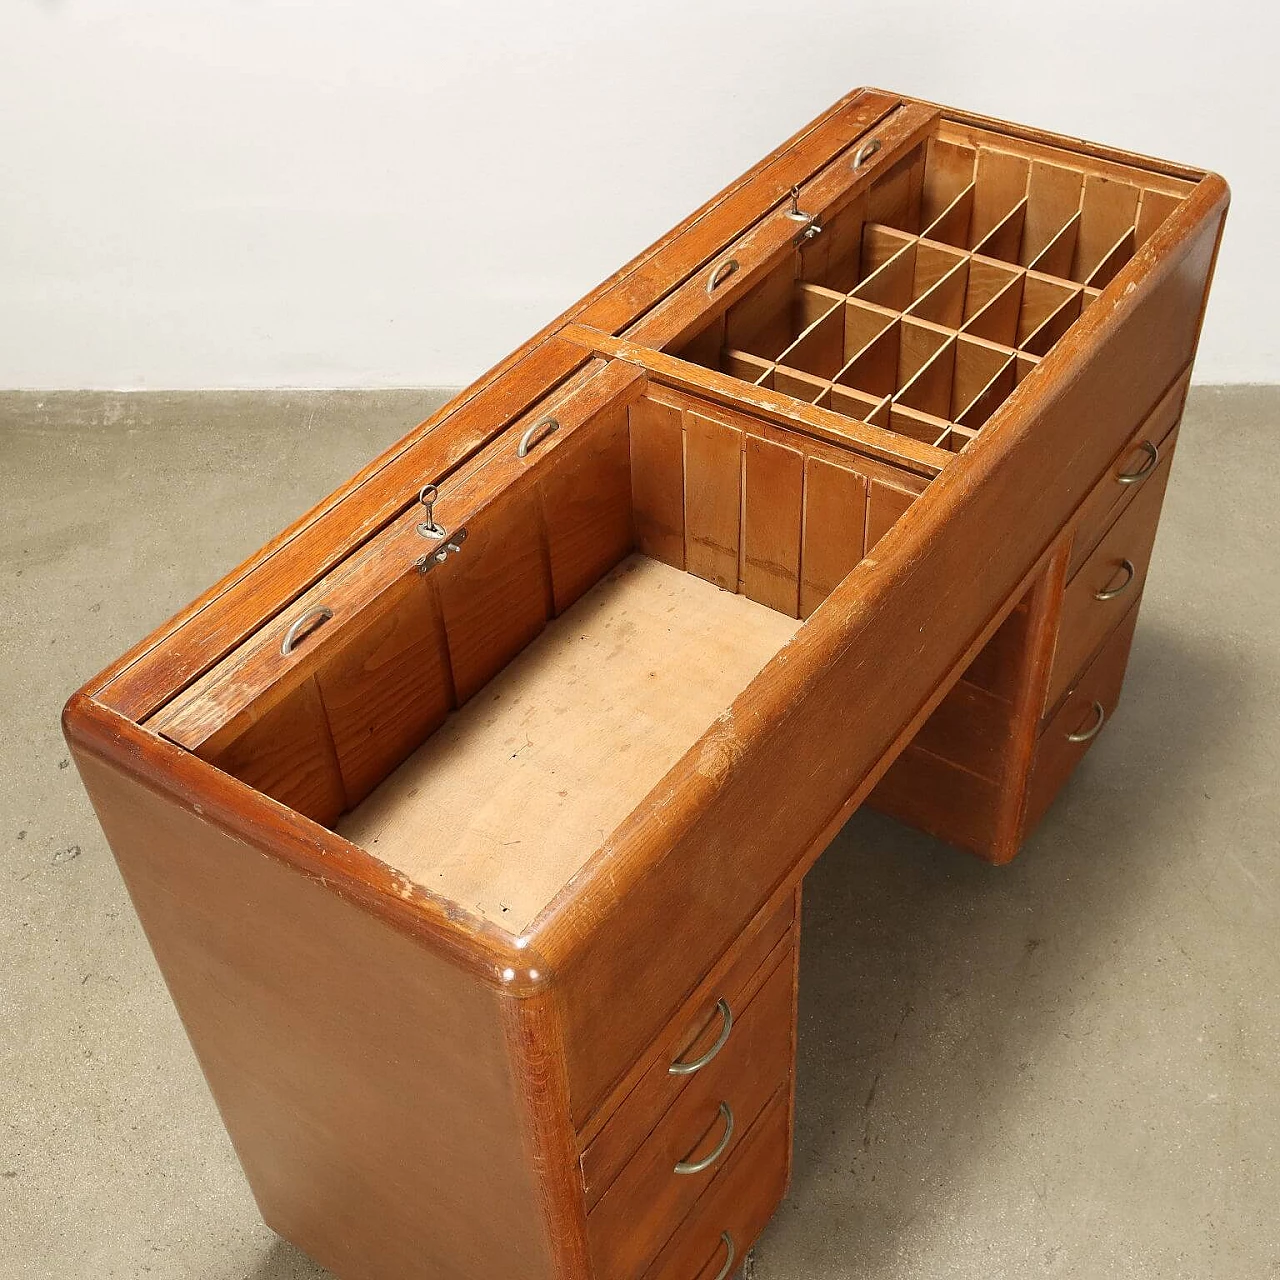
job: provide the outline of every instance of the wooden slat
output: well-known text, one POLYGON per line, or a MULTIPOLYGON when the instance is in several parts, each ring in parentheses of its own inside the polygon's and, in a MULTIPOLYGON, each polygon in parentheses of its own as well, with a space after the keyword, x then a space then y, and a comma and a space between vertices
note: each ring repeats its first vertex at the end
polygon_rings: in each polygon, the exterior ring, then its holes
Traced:
POLYGON ((358 803, 429 734, 439 727, 455 703, 445 633, 432 577, 414 574, 380 602, 379 617, 369 626, 345 639, 316 673, 342 777, 348 807, 358 803))
POLYGON ((633 548, 631 504, 631 466, 627 424, 628 410, 625 405, 604 410, 595 421, 583 427, 567 451, 559 455, 541 483, 542 513, 547 539, 555 614, 563 612, 633 548))
POLYGON ((849 468, 811 457, 806 460, 800 616, 807 618, 862 558, 864 547, 867 500, 867 480, 849 468))
POLYGON ((632 504, 637 547, 645 554, 681 570, 685 566, 684 486, 684 453, 682 415, 678 408, 656 402, 646 397, 633 404, 628 411, 631 459, 632 504))
POLYGON ((321 696, 314 680, 310 678, 259 716, 254 708, 245 714, 230 741, 200 754, 219 768, 283 804, 323 824, 331 824, 344 809, 346 802, 342 779, 321 696))
POLYGON ((504 495, 491 506, 484 519, 470 525, 464 554, 454 555, 433 571, 440 599, 457 702, 462 705, 541 631, 551 613, 552 592, 546 542, 537 504, 532 494, 516 492, 504 495))
POLYGON ((872 481, 868 501, 865 545, 868 556, 880 540, 904 514, 915 499, 916 495, 879 481, 872 481))
POLYGON ((745 436, 742 591, 751 599, 793 617, 798 615, 804 460, 799 450, 782 446, 749 433, 745 436))
POLYGON ((684 415, 685 443, 685 564, 686 570, 727 590, 736 592, 739 580, 740 513, 742 432, 692 411, 684 415))

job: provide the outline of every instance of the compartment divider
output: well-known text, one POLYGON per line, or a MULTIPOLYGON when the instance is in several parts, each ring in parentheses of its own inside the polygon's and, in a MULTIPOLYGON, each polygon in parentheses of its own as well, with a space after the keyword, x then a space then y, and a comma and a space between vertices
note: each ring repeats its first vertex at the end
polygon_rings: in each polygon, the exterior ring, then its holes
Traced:
POLYGON ((968 244, 973 212, 975 184, 970 182, 936 217, 926 224, 922 232, 922 237, 962 249, 968 244))
POLYGON ((1062 227, 1034 257, 1028 265, 1029 269, 1064 279, 1069 275, 1079 233, 1080 213, 1077 209, 1062 227))
POLYGON ((1190 185, 1154 173, 1087 158, 991 133, 948 125, 900 160, 777 273, 728 309, 719 356, 708 356, 707 345, 687 347, 696 361, 813 406, 955 452, 962 450, 1190 190, 1190 185))

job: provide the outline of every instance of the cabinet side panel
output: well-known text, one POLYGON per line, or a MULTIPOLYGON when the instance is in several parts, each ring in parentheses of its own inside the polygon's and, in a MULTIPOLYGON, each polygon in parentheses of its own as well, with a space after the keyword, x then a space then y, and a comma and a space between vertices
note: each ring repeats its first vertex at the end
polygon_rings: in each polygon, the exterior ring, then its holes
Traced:
POLYGON ((79 747, 77 764, 266 1222, 344 1280, 553 1275, 545 1218, 527 1151, 528 1135, 504 1031, 502 995, 316 881, 79 747))

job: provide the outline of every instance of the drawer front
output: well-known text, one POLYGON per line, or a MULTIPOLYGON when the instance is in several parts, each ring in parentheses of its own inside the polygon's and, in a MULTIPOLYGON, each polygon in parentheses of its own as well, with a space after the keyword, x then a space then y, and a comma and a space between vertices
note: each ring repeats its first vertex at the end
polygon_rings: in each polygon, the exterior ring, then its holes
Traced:
POLYGON ((588 1216, 588 1235, 596 1274, 604 1278, 640 1275, 697 1200, 727 1164, 769 1099, 787 1084, 793 1068, 793 1023, 794 962, 787 955, 770 975, 739 1021, 732 1050, 726 1049, 690 1081, 588 1216))
POLYGON ((1189 378, 1189 372, 1180 377, 1157 407, 1125 444, 1106 475, 1083 502, 1078 514, 1067 573, 1069 580, 1086 560, 1109 528, 1155 475, 1161 461, 1172 449, 1189 378))
POLYGON ((585 1145, 581 1160, 588 1209, 592 1208, 681 1092, 723 1056, 727 1062, 737 1050, 742 1035, 741 1020, 745 1010, 781 959, 781 953, 792 954, 797 942, 795 897, 789 896, 783 906, 775 910, 760 926, 735 945, 658 1037, 638 1065, 641 1073, 631 1072, 616 1092, 624 1096, 616 1107, 601 1109, 611 1112, 592 1137, 590 1128, 584 1130, 585 1145))
POLYGON ((1141 593, 1149 565, 1172 455, 1171 446, 1121 516, 1115 521, 1067 587, 1064 594, 1058 637, 1043 711, 1051 713, 1091 657, 1141 593))
POLYGON ((1136 599, 1119 626, 1064 700, 1061 707, 1041 734, 1028 789, 1024 829, 1028 831, 1041 818, 1051 802, 1112 715, 1118 702, 1139 610, 1136 599))
POLYGON ((787 1094, 783 1091, 772 1099, 732 1159, 714 1180, 645 1275, 645 1280, 729 1280, 767 1224, 785 1192, 791 1144, 787 1094))

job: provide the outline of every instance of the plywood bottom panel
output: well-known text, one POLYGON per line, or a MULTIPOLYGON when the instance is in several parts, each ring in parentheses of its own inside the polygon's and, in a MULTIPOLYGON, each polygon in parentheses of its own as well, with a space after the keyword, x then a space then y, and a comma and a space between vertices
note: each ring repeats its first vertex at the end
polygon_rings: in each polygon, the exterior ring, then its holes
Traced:
POLYGON ((802 624, 797 621, 648 557, 633 555, 616 567, 533 642, 336 826, 339 832, 422 886, 469 907, 513 932, 522 931, 802 624))

